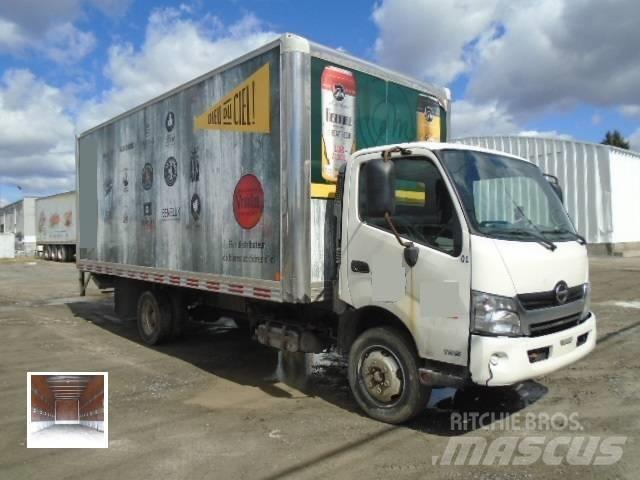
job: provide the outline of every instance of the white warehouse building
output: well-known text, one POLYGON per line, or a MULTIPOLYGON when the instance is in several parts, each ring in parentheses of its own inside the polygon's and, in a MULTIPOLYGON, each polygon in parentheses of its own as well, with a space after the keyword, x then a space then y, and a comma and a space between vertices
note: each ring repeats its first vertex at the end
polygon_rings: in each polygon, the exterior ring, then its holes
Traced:
POLYGON ((557 177, 564 193, 564 204, 578 232, 586 238, 593 253, 606 253, 620 255, 640 253, 640 153, 609 146, 550 137, 530 136, 482 136, 459 138, 456 142, 500 151, 525 158, 536 164, 543 172, 557 177))
POLYGON ((0 233, 13 233, 15 236, 15 250, 26 255, 32 255, 36 247, 36 216, 35 212, 36 206, 36 197, 26 197, 21 200, 7 205, 0 208, 0 233))

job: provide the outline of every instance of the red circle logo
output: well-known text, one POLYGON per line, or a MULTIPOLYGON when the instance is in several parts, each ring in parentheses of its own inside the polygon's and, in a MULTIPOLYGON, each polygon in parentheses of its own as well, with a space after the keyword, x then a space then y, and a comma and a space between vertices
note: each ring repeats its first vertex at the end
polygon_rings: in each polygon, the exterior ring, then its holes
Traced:
POLYGON ((251 229, 260 221, 264 208, 264 194, 262 186, 260 182, 256 176, 252 174, 246 174, 240 178, 235 188, 233 198, 233 209, 235 218, 238 224, 244 229, 251 229))

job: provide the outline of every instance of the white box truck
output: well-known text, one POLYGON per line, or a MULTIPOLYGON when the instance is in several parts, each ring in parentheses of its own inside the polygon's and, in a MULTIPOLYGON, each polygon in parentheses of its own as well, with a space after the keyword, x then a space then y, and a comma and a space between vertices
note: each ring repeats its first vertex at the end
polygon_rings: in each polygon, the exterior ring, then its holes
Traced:
POLYGON ((36 249, 37 255, 47 260, 66 262, 74 259, 76 251, 76 199, 75 190, 36 199, 36 249))
POLYGON ((178 336, 186 319, 212 311, 231 312, 260 343, 289 352, 320 352, 334 347, 348 355, 350 385, 357 402, 369 416, 390 423, 404 422, 425 408, 432 386, 509 385, 559 369, 585 356, 595 346, 595 317, 590 311, 587 255, 583 239, 577 235, 556 192, 537 167, 523 159, 473 147, 446 143, 450 112, 449 91, 424 84, 290 34, 80 135, 77 146, 79 232, 77 265, 82 277, 88 272, 101 286, 114 286, 116 313, 136 317, 142 340, 150 345, 178 336))

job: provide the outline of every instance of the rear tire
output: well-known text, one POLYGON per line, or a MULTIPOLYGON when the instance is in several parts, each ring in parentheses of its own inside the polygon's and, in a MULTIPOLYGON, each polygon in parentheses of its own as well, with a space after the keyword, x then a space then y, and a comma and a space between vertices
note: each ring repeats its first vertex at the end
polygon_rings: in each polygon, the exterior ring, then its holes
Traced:
POLYGON ((137 323, 139 334, 144 343, 148 345, 157 345, 164 341, 171 332, 171 305, 166 297, 153 291, 147 290, 140 295, 137 308, 137 323))
POLYGON ((431 389, 420 383, 418 372, 418 358, 412 340, 403 332, 395 328, 379 327, 366 330, 356 339, 350 350, 348 372, 350 387, 357 402, 367 415, 384 423, 398 424, 409 420, 424 410, 429 400, 431 389))

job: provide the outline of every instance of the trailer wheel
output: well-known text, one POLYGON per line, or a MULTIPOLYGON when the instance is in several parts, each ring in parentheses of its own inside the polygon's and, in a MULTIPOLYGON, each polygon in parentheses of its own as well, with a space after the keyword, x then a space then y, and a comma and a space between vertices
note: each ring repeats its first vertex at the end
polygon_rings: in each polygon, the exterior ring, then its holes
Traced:
POLYGON ((395 424, 402 423, 414 417, 426 407, 432 390, 421 384, 418 375, 418 358, 412 341, 402 332, 393 328, 379 327, 366 330, 357 338, 350 349, 348 371, 350 386, 356 400, 363 410, 373 418, 386 423, 395 424))
POLYGON ((155 345, 160 343, 166 339, 171 330, 171 305, 167 298, 152 291, 147 290, 141 294, 138 301, 137 314, 137 325, 140 336, 144 342, 149 345, 155 345))
POLYGON ((43 257, 45 260, 49 260, 50 258, 50 249, 48 245, 45 245, 43 248, 43 257))
POLYGON ((59 261, 64 262, 68 262, 68 247, 63 245, 58 247, 59 249, 58 253, 59 255, 59 261))

